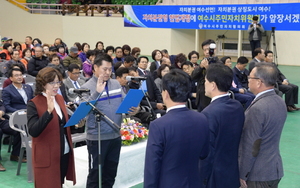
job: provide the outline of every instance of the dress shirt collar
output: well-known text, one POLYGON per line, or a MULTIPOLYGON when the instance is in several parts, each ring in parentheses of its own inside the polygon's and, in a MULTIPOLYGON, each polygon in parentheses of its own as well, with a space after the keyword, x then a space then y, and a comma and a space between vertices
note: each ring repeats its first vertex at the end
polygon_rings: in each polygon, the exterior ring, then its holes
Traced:
POLYGON ((259 93, 258 93, 253 101, 263 94, 274 90, 275 89, 271 89, 263 91, 259 93))
POLYGON ((211 101, 212 102, 217 99, 222 97, 229 96, 229 94, 227 93, 225 94, 219 95, 212 98, 211 101))
POLYGON ((255 58, 257 62, 261 62, 262 61, 258 60, 255 56, 254 58, 255 58))
POLYGON ((168 111, 175 109, 184 108, 187 106, 185 105, 177 105, 173 106, 167 109, 166 112, 170 112, 168 111))

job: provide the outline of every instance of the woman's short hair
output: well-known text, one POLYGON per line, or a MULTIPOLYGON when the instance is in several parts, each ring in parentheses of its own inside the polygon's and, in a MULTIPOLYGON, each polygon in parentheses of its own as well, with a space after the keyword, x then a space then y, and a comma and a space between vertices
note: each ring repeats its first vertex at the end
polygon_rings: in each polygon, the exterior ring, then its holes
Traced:
POLYGON ((170 71, 171 67, 170 66, 166 64, 162 64, 157 70, 157 76, 162 79, 162 74, 161 74, 163 70, 167 67, 168 67, 170 71))
POLYGON ((39 95, 40 94, 45 90, 44 87, 46 84, 51 82, 54 81, 55 77, 57 76, 60 82, 61 80, 62 82, 62 77, 61 73, 57 70, 51 67, 46 67, 42 69, 38 72, 38 73, 36 77, 36 84, 35 95, 39 95))

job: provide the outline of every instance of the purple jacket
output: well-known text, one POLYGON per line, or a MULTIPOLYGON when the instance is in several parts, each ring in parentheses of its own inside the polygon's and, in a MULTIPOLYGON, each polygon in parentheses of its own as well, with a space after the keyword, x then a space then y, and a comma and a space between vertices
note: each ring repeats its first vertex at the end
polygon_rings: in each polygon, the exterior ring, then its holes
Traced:
POLYGON ((87 60, 86 55, 84 52, 81 52, 79 55, 79 57, 83 63, 84 62, 87 60))
POLYGON ((91 77, 93 74, 92 69, 92 65, 89 59, 86 59, 86 61, 84 61, 82 71, 83 69, 83 71, 85 75, 85 77, 91 77))

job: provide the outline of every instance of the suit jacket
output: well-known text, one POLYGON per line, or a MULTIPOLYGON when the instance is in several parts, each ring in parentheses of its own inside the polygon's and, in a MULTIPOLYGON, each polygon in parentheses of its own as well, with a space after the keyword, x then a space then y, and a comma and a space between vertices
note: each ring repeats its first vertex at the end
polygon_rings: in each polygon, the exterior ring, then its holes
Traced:
POLYGON ((281 133, 287 116, 286 106, 284 101, 272 90, 257 97, 248 108, 245 112, 245 122, 240 144, 239 152, 240 174, 241 179, 252 181, 267 181, 279 179, 283 177, 283 170, 282 161, 279 150, 279 145, 281 133))
POLYGON ((187 187, 200 187, 199 171, 198 166, 199 159, 204 159, 208 153, 208 144, 209 140, 208 127, 208 122, 203 114, 190 110, 185 107, 171 110, 165 115, 158 119, 150 123, 150 128, 146 151, 146 155, 144 173, 144 187, 147 188, 153 187, 154 188, 178 187, 182 188, 187 187))
POLYGON ((246 68, 243 72, 242 74, 235 66, 232 70, 238 81, 242 86, 244 88, 248 89, 248 80, 247 76, 249 75, 249 72, 246 68))
MULTIPOLYGON (((145 76, 144 72, 143 72, 139 69, 137 69, 139 74, 139 76, 145 76)), ((149 75, 151 74, 150 71, 146 70, 145 70, 148 76, 149 75)))
MULTIPOLYGON (((63 82, 65 87, 65 91, 69 101, 74 102, 74 101, 78 95, 69 93, 69 89, 71 88, 75 88, 72 82, 69 78, 66 78, 63 82)), ((78 79, 77 81, 79 85, 80 88, 85 82, 84 80, 78 79)))
MULTIPOLYGON (((7 114, 8 113, 12 113, 18 110, 27 108, 27 103, 24 102, 24 100, 13 84, 10 84, 2 90, 2 97, 3 103, 6 109, 7 114)), ((23 85, 23 89, 24 89, 27 96, 27 101, 31 100, 33 97, 33 91, 30 85, 24 84, 23 85)))
POLYGON ((255 58, 253 58, 249 63, 249 71, 250 73, 255 66, 257 62, 258 63, 257 59, 255 58))
POLYGON ((150 68, 150 72, 152 73, 159 68, 160 65, 159 65, 157 61, 155 61, 151 63, 150 68))
POLYGON ((208 156, 204 161, 200 161, 200 179, 203 180, 203 184, 207 184, 206 187, 209 188, 238 188, 240 185, 239 177, 238 158, 238 151, 240 139, 244 122, 244 110, 241 104, 236 100, 232 99, 228 96, 224 96, 217 99, 210 103, 202 112, 207 118, 209 122, 210 138, 210 152, 208 156))

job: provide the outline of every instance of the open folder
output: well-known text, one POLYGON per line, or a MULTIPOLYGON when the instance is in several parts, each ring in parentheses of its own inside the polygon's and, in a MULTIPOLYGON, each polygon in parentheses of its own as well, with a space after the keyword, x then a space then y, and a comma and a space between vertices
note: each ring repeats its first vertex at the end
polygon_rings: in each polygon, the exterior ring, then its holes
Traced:
MULTIPOLYGON (((92 109, 92 107, 91 106, 86 103, 88 102, 82 102, 71 117, 68 121, 64 127, 74 126, 75 125, 79 123, 79 121, 86 117, 92 109)), ((90 101, 91 104, 95 105, 97 100, 93 100, 95 101, 90 101)))
POLYGON ((141 100, 144 96, 143 91, 139 89, 130 89, 126 96, 125 97, 123 101, 117 110, 116 113, 128 113, 129 109, 132 107, 137 107, 139 104, 141 100))

